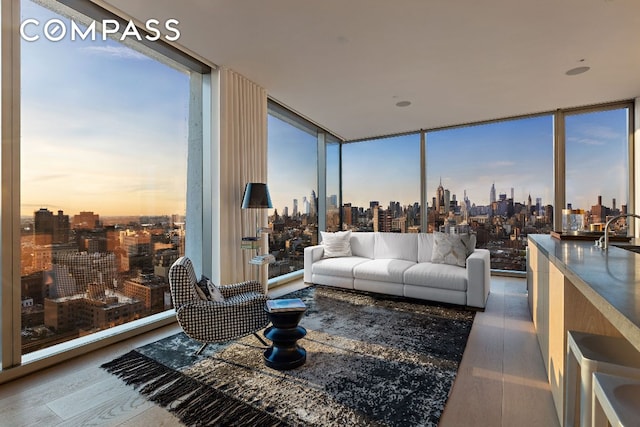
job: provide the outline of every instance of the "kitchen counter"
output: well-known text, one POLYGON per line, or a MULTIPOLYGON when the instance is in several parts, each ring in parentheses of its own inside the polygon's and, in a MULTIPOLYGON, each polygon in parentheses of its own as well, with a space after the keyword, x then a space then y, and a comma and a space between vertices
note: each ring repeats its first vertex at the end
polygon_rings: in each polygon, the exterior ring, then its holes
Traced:
POLYGON ((562 425, 564 411, 565 371, 568 330, 624 338, 640 352, 640 254, 614 246, 605 251, 595 246, 595 241, 560 240, 548 235, 528 235, 527 280, 529 305, 539 345, 544 362, 559 420, 562 425))
POLYGON ((640 254, 614 246, 605 251, 595 246, 593 242, 585 241, 559 240, 547 235, 529 235, 529 245, 533 244, 584 296, 613 326, 623 336, 640 352, 640 254))

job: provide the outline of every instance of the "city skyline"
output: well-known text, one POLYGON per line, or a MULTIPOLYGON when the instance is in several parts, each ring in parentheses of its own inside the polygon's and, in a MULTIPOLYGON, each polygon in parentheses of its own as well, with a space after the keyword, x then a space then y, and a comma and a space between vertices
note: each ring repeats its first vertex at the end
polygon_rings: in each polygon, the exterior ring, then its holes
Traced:
MULTIPOLYGON (((553 189, 553 115, 531 117, 427 132, 427 203, 429 204, 440 182, 462 201, 465 189, 470 200, 477 205, 488 205, 491 185, 495 184, 497 193, 510 194, 513 187, 515 201, 525 203, 530 194, 534 202, 540 197, 544 205, 554 204, 553 189)), ((627 115, 627 109, 567 116, 566 144, 567 148, 566 185, 566 202, 577 208, 587 209, 596 204, 599 195, 607 207, 615 197, 617 206, 628 203, 627 115)), ((368 207, 369 201, 378 200, 384 207, 391 200, 407 205, 420 200, 420 137, 418 133, 344 144, 342 158, 343 203, 351 203, 355 206, 368 207)), ((317 157, 315 137, 307 134, 301 139, 300 131, 285 123, 269 119, 269 185, 274 205, 280 213, 285 205, 292 209, 292 195, 308 195, 311 188, 315 188, 316 176, 315 162, 317 157), (287 168, 287 179, 277 176, 283 168, 287 168), (296 152, 296 157, 289 155, 289 147, 296 152)), ((327 190, 338 187, 336 177, 328 176, 327 190)), ((338 170, 331 163, 333 156, 327 155, 327 170, 338 170)))
MULTIPOLYGON (((419 200, 404 203, 404 202, 397 200, 388 200, 372 199, 365 203, 361 204, 356 204, 348 200, 343 200, 343 205, 349 203, 354 207, 368 209, 372 202, 378 202, 380 207, 387 209, 390 202, 398 202, 403 207, 413 206, 415 203, 419 203, 419 200)), ((299 197, 294 197, 289 204, 282 206, 274 206, 270 211, 271 215, 276 209, 279 215, 284 215, 284 208, 288 208, 290 217, 293 213, 293 200, 298 200, 298 213, 303 214, 305 213, 303 207, 303 200, 310 200, 310 195, 302 195, 299 197)), ((489 206, 490 202, 482 203, 478 203, 469 197, 470 202, 472 206, 489 206)), ((459 206, 465 199, 454 192, 450 192, 451 198, 455 195, 459 206)), ((510 199, 510 192, 504 192, 496 191, 497 197, 499 200, 501 194, 506 194, 508 199, 510 199)), ((526 206, 528 197, 523 200, 514 199, 513 203, 520 203, 526 206)), ((535 205, 538 198, 531 194, 532 205, 535 205)), ((327 200, 333 197, 337 198, 337 194, 327 194, 327 200)), ((429 208, 432 208, 432 198, 429 198, 427 202, 429 208)), ((547 205, 553 203, 546 203, 541 199, 541 205, 547 205)), ((603 198, 603 204, 607 205, 606 201, 603 198)), ((450 190, 449 189, 443 186, 444 190, 450 190)), ((597 204, 597 200, 595 200, 593 205, 597 204)), ((329 201, 327 201, 327 207, 329 207, 329 201)), ((433 196, 435 198, 435 191, 433 196)))
MULTIPOLYGON (((386 209, 391 201, 395 202, 399 202, 401 206, 406 207, 411 206, 415 203, 419 203, 419 200, 405 202, 398 200, 392 200, 372 199, 364 203, 358 204, 347 200, 343 200, 343 205, 350 202, 352 207, 364 208, 365 210, 369 208, 371 202, 377 201, 381 207, 386 209)), ((293 200, 298 199, 298 212, 303 214, 302 203, 305 197, 309 200, 311 192, 308 193, 310 194, 292 198, 290 203, 279 206, 274 203, 273 208, 269 210, 269 215, 273 214, 276 209, 278 214, 283 216, 285 207, 288 209, 290 217, 293 213, 293 200)), ((588 210, 593 206, 597 205, 599 196, 602 196, 602 205, 610 208, 613 207, 613 198, 608 199, 601 195, 596 195, 592 201, 588 201, 586 205, 579 208, 588 210)), ((545 199, 535 195, 531 194, 532 205, 536 205, 536 200, 541 198, 541 206, 553 205, 553 200, 545 201, 545 199)), ((488 195, 485 203, 479 203, 467 195, 472 206, 490 206, 488 195)), ((464 189, 461 194, 456 192, 450 191, 451 197, 455 196, 459 205, 464 199, 464 189)), ((527 205, 528 196, 521 200, 514 196, 513 202, 527 205)), ((506 194, 508 200, 510 197, 510 191, 499 191, 496 187, 496 193, 499 200, 500 194, 506 194)), ((432 208, 432 197, 435 197, 436 192, 434 191, 433 196, 428 198, 427 202, 428 208, 432 208)), ((618 198, 615 202, 616 207, 619 208, 627 202, 622 203, 618 198)), ((337 194, 328 194, 327 198, 337 196, 337 194)), ((444 190, 450 190, 450 189, 443 185, 444 190)), ((572 208, 578 208, 574 203, 572 208)))

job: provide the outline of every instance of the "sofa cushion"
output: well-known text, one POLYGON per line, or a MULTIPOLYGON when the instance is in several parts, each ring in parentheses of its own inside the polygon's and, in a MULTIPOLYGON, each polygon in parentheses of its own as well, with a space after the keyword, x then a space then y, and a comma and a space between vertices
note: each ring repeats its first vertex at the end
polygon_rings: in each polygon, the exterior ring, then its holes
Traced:
POLYGON ((417 239, 418 237, 416 233, 392 233, 380 232, 375 235, 375 240, 374 259, 396 259, 417 262, 418 258, 417 239))
POLYGON ((429 287, 451 290, 462 291, 467 291, 467 270, 461 267, 444 264, 440 264, 426 262, 419 263, 411 267, 404 272, 404 284, 429 287))
POLYGON ((323 258, 342 257, 351 256, 352 254, 350 240, 352 232, 351 231, 337 232, 329 232, 321 231, 322 243, 324 250, 323 258))
POLYGON ((374 254, 375 232, 353 232, 351 235, 351 243, 352 255, 355 256, 364 257, 372 259, 374 258, 374 254))
POLYGON ((356 265, 353 270, 354 278, 359 279, 388 282, 403 283, 403 275, 406 270, 416 264, 415 262, 398 259, 375 259, 356 265))
POLYGON ((475 246, 475 237, 471 243, 471 236, 467 234, 448 234, 440 232, 434 232, 433 248, 431 262, 436 263, 442 263, 464 267, 466 266, 466 258, 472 253, 475 246))
POLYGON ((312 273, 315 274, 344 277, 353 278, 353 273, 354 267, 369 260, 368 258, 359 257, 355 257, 347 257, 327 258, 319 260, 313 263, 312 269, 312 273))

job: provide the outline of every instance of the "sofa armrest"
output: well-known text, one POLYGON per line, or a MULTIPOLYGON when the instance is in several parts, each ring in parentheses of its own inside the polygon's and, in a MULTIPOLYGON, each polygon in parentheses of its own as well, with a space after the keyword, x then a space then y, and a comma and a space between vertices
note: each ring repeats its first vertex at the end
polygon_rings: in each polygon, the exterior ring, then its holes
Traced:
POLYGON ((308 283, 312 283, 312 266, 315 261, 322 259, 324 252, 324 245, 315 245, 315 246, 304 247, 304 273, 303 278, 304 282, 308 283))
POLYGON ((490 291, 490 252, 485 249, 476 249, 467 259, 467 305, 475 307, 484 308, 490 291))

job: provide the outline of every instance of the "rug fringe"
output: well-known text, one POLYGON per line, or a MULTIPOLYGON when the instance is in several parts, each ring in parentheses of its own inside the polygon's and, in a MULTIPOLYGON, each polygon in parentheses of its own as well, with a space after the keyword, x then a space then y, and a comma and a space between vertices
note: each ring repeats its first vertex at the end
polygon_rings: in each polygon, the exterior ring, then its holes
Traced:
POLYGON ((254 426, 277 427, 288 425, 273 415, 259 410, 210 386, 171 369, 152 359, 132 349, 132 351, 110 362, 103 364, 102 368, 122 379, 127 385, 131 385, 151 401, 167 409, 178 417, 185 424, 191 426, 254 426))

